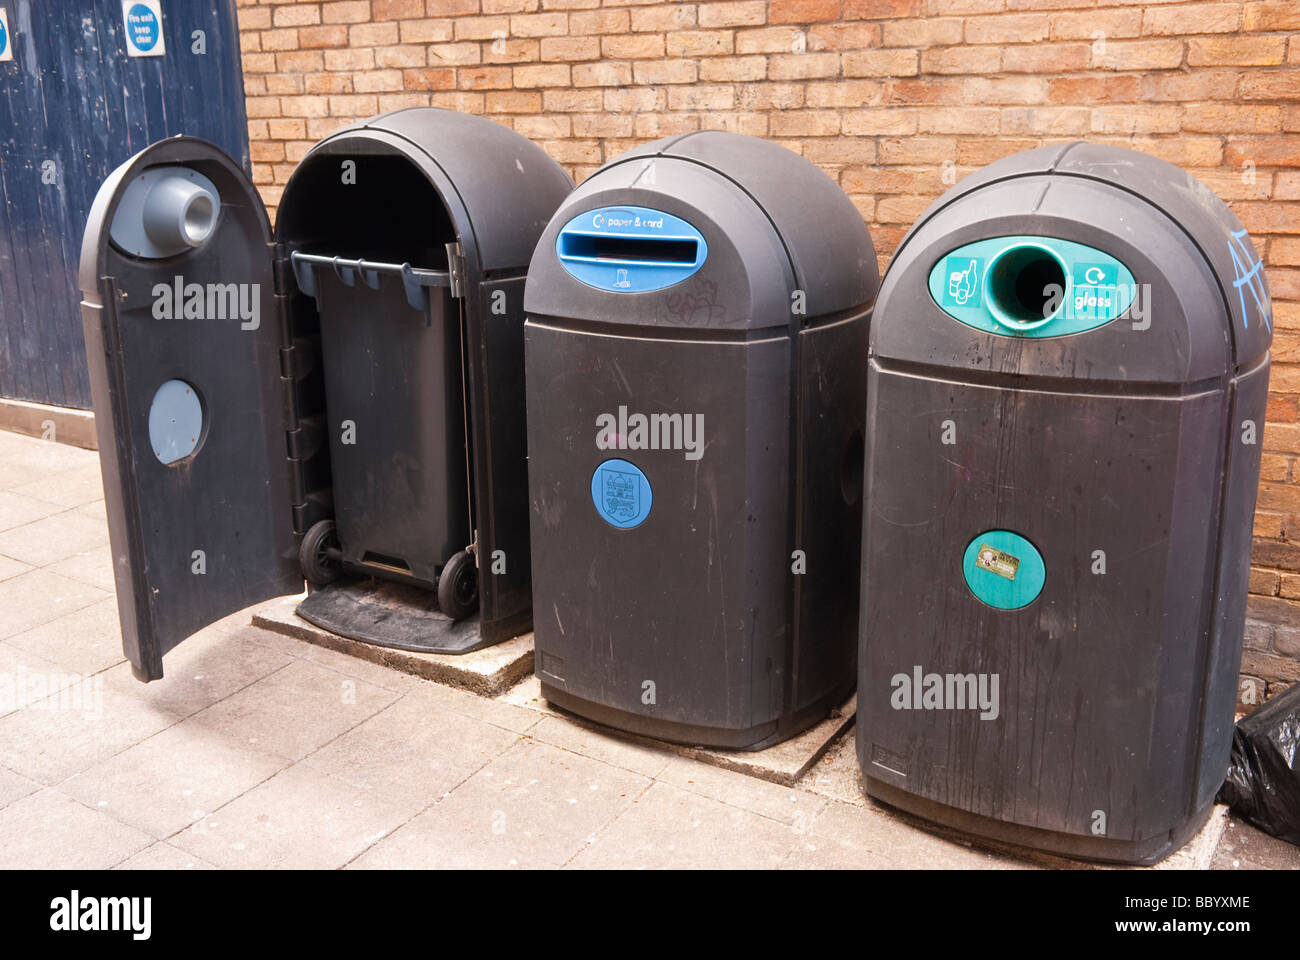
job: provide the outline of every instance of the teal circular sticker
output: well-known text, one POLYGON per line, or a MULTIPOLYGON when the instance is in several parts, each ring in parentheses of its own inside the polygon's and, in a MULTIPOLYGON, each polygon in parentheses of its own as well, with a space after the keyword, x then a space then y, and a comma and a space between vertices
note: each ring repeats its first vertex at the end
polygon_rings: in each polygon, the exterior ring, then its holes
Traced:
POLYGON ((967 585, 975 596, 987 605, 1004 610, 1019 609, 1033 602, 1041 591, 1045 581, 1045 566, 1039 551, 1027 539, 1013 532, 1002 530, 989 530, 970 540, 963 557, 963 571, 967 585))
POLYGON ((621 459, 610 459, 600 464, 593 474, 591 482, 591 495, 598 514, 609 524, 619 529, 630 529, 640 525, 650 513, 653 497, 650 484, 644 473, 632 463, 621 459))

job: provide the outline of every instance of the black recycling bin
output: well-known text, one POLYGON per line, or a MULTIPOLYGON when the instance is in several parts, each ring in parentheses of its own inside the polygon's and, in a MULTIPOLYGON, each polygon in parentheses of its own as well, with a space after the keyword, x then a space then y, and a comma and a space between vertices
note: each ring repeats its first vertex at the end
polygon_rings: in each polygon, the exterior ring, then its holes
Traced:
POLYGON ((204 625, 258 601, 315 586, 298 612, 340 633, 391 646, 460 653, 527 631, 531 616, 523 378, 523 279, 536 239, 573 184, 534 143, 487 119, 416 107, 354 124, 316 143, 296 168, 281 196, 274 235, 258 195, 242 170, 212 144, 183 136, 155 143, 116 169, 97 194, 84 238, 80 273, 84 323, 125 651, 141 680, 162 677, 162 654, 204 625), (377 608, 360 604, 351 588, 383 577, 426 599, 408 610, 390 596, 377 608))
POLYGON ((552 704, 614 727, 673 741, 753 749, 778 741, 818 721, 854 689, 855 670, 866 334, 878 282, 875 253, 861 216, 836 185, 808 161, 772 143, 724 132, 703 132, 657 141, 609 162, 577 188, 542 235, 528 273, 525 326, 536 658, 542 693, 552 704))
POLYGON ((1151 863, 1177 848, 1204 822, 1225 772, 1231 741, 1269 370, 1270 298, 1261 263, 1242 225, 1209 189, 1171 164, 1126 149, 1077 143, 1026 152, 993 164, 943 195, 905 237, 887 273, 871 331, 857 749, 869 795, 938 823, 1013 844, 1090 859, 1151 863))

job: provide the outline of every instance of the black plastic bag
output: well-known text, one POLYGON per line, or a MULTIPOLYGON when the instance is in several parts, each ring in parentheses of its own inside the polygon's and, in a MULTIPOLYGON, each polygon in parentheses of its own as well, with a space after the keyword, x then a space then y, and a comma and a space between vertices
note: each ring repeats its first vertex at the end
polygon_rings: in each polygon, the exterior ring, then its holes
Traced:
POLYGON ((1233 812, 1248 823, 1278 838, 1300 845, 1300 682, 1270 700, 1236 724, 1226 782, 1219 792, 1218 801, 1229 805, 1233 812))

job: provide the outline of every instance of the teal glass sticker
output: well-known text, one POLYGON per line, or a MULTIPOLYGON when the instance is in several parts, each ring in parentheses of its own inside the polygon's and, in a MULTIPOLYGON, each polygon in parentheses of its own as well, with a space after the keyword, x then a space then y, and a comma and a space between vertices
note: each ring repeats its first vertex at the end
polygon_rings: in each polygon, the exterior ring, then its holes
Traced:
POLYGON ((981 601, 989 606, 1004 610, 1019 609, 1033 602, 1039 595, 1045 582, 1045 566, 1041 555, 1030 541, 1016 533, 1004 530, 988 530, 971 540, 963 554, 963 573, 969 589, 981 601))
POLYGON ((1123 263, 1106 253, 1086 245, 1051 237, 1005 236, 968 243, 944 255, 932 267, 928 284, 934 302, 955 320, 982 331, 1008 337, 1058 337, 1084 332, 1113 321, 1127 311, 1138 294, 1134 277, 1123 263))
POLYGON ((983 258, 951 257, 945 259, 944 269, 945 281, 942 302, 944 306, 977 308, 982 306, 982 280, 984 269, 983 258))

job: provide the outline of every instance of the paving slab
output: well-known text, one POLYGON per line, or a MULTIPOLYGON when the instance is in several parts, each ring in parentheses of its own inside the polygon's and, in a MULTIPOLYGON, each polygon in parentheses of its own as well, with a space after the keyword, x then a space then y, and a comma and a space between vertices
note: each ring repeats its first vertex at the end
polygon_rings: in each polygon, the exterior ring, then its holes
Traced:
POLYGON ((80 516, 88 517, 106 525, 107 521, 106 508, 103 500, 99 500, 74 508, 71 512, 80 516))
POLYGON ((652 778, 656 777, 677 757, 666 746, 654 741, 640 741, 618 736, 606 729, 593 724, 586 724, 571 718, 544 714, 539 722, 528 730, 529 735, 536 739, 576 754, 580 755, 652 778))
POLYGON ((0 532, 0 553, 34 566, 45 566, 72 555, 108 542, 108 531, 104 525, 91 518, 67 510, 0 532))
POLYGON ((650 779, 526 737, 441 800, 367 851, 350 866, 358 868, 555 868, 572 858, 652 784, 650 779))
POLYGON ((377 713, 397 699, 398 693, 348 677, 324 667, 299 660, 295 660, 193 715, 192 722, 224 734, 232 743, 241 742, 251 749, 297 761, 377 713))
MULTIPOLYGON (((141 698, 136 690, 106 680, 104 673, 59 686, 59 690, 0 718, 0 763, 12 770, 47 785, 57 783, 144 740, 176 722, 177 717, 141 698)), ((72 675, 59 674, 56 679, 72 675)))
POLYGON ((110 596, 6 639, 4 643, 44 658, 71 672, 90 675, 124 662, 117 605, 114 597, 110 596))
POLYGON ((0 555, 0 582, 37 568, 29 564, 24 563, 2 555, 0 555))
POLYGON ((57 664, 29 651, 15 647, 6 642, 0 642, 0 717, 14 713, 29 705, 45 700, 51 693, 83 681, 83 676, 67 672, 57 664))
POLYGON ((252 619, 254 625, 429 680, 463 688, 484 696, 497 696, 531 673, 533 668, 533 637, 529 633, 480 650, 458 655, 422 653, 383 647, 337 635, 312 624, 297 615, 295 609, 300 597, 275 599, 255 609, 252 619))
POLYGON ((22 495, 67 509, 102 500, 104 493, 98 458, 93 455, 88 458, 89 462, 45 476, 31 482, 11 488, 12 493, 22 495))
POLYGON ((243 742, 232 742, 221 733, 188 720, 171 727, 130 748, 87 769, 60 784, 58 789, 89 807, 100 810, 161 840, 196 822, 285 768, 288 760, 251 749, 243 742))
POLYGON ((97 545, 75 553, 46 567, 53 572, 79 580, 111 593, 115 591, 116 587, 110 546, 106 541, 97 545))
POLYGON ((40 783, 0 766, 0 809, 19 799, 42 789, 40 783))
POLYGON ((167 843, 157 842, 113 867, 116 870, 188 870, 215 869, 212 864, 167 843))
POLYGON ((798 833, 787 825, 721 801, 681 789, 665 782, 656 782, 566 865, 582 869, 771 869, 780 866, 800 838, 798 833))
POLYGON ((53 514, 62 512, 65 508, 19 493, 17 488, 0 491, 0 532, 4 532, 45 518, 53 514))
POLYGON ((331 869, 341 867, 400 826, 410 816, 403 804, 379 791, 364 789, 340 781, 303 764, 295 764, 167 840, 170 844, 219 867, 247 869, 331 869))
POLYGON ((57 442, 24 436, 0 428, 0 467, 0 488, 7 489, 67 470, 98 463, 98 455, 93 451, 80 449, 57 442))
POLYGON ((57 869, 107 869, 149 846, 154 840, 148 834, 122 823, 105 813, 94 810, 53 789, 46 788, 8 805, 0 811, 0 869, 23 869, 39 867, 57 869))
POLYGON ((792 828, 807 827, 826 804, 826 798, 795 788, 780 785, 739 772, 718 767, 682 757, 673 757, 655 779, 685 791, 714 799, 734 807, 746 810, 792 828))
POLYGON ((406 695, 305 758, 302 763, 317 772, 356 788, 386 797, 405 810, 409 818, 439 800, 511 747, 518 739, 518 733, 435 706, 426 699, 406 695))
POLYGON ((108 597, 109 593, 80 581, 39 568, 35 568, 0 581, 0 641, 108 597))
POLYGON ((124 661, 102 673, 106 683, 141 702, 147 703, 179 720, 199 712, 281 669, 294 661, 293 657, 267 648, 249 634, 257 632, 248 627, 231 630, 218 623, 199 632, 168 653, 164 663, 164 677, 145 684, 134 677, 129 663, 124 661))
POLYGON ((467 716, 519 733, 529 731, 539 722, 542 716, 539 712, 515 705, 500 699, 488 699, 458 688, 410 676, 403 676, 402 688, 407 696, 426 699, 435 706, 467 716))

